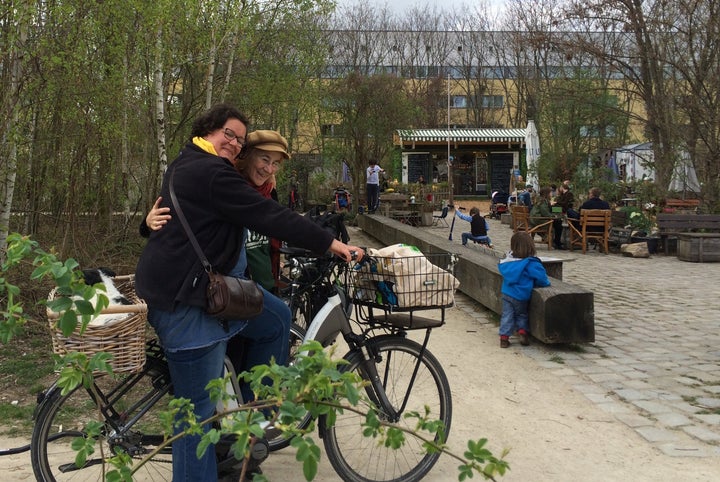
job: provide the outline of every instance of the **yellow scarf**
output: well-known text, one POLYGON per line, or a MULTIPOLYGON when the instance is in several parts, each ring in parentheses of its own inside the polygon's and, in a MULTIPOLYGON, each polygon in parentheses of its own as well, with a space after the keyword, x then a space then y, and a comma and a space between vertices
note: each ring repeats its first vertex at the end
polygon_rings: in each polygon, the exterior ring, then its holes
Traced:
POLYGON ((193 143, 205 151, 212 154, 217 155, 213 145, 208 141, 200 137, 194 137, 192 140, 193 143))

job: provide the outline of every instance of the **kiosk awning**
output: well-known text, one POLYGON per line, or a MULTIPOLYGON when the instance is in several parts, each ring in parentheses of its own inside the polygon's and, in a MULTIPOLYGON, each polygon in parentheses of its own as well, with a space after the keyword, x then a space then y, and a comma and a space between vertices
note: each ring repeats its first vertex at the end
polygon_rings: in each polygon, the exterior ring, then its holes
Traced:
POLYGON ((515 143, 520 144, 525 141, 526 129, 502 129, 480 128, 467 128, 463 129, 402 129, 396 131, 396 145, 423 143, 447 143, 449 138, 451 143, 456 144, 461 143, 484 144, 515 143))

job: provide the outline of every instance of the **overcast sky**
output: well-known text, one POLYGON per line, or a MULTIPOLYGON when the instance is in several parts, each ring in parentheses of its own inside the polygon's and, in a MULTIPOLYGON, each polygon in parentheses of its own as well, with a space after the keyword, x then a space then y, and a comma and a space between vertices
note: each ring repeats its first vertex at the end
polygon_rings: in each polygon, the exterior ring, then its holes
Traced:
MULTIPOLYGON (((476 3, 472 0, 386 0, 364 0, 368 3, 380 6, 387 4, 395 13, 400 13, 414 6, 424 6, 428 5, 432 6, 438 4, 444 9, 450 10, 454 8, 463 6, 470 7, 476 3)), ((506 0, 488 0, 492 11, 497 12, 506 2, 506 0)), ((337 0, 338 5, 351 5, 357 3, 358 0, 337 0)))

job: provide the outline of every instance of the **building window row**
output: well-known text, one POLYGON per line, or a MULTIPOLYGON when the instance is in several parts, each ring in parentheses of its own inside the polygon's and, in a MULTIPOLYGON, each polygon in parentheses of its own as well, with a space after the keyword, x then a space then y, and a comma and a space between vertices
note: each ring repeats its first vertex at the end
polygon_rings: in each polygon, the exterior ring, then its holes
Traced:
MULTIPOLYGON (((504 107, 504 97, 501 95, 481 95, 479 101, 479 107, 485 109, 500 109, 504 107)), ((468 96, 464 95, 452 95, 450 101, 450 108, 462 109, 466 109, 470 108, 468 96)))

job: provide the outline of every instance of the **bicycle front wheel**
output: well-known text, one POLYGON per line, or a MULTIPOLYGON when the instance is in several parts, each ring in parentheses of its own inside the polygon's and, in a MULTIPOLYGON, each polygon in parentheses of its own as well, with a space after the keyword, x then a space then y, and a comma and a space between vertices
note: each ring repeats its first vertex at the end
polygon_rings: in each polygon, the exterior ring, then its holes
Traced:
MULTIPOLYGON (((404 417, 408 412, 415 411, 423 416, 426 405, 429 409, 429 419, 443 421, 445 428, 445 437, 449 433, 452 415, 452 407, 450 387, 441 364, 427 349, 423 351, 421 345, 405 338, 390 335, 375 338, 368 341, 369 352, 374 355, 378 373, 388 399, 401 417, 396 424, 413 431, 417 419, 404 417)), ((321 427, 327 456, 336 472, 344 481, 361 482, 409 482, 421 480, 431 469, 439 458, 440 453, 426 454, 420 440, 407 435, 404 445, 395 450, 378 443, 377 439, 363 436, 363 424, 365 417, 349 411, 337 414, 336 424, 331 427, 321 427)), ((357 350, 346 356, 349 363, 345 369, 359 371, 362 357, 357 350)), ((372 386, 367 386, 369 399, 378 399, 372 392, 372 386)), ((437 436, 435 441, 442 442, 437 436)))
MULTIPOLYGON (((44 482, 65 481, 104 481, 104 474, 113 468, 106 462, 119 450, 126 452, 132 457, 135 464, 164 440, 156 415, 159 410, 167 410, 168 396, 164 387, 157 391, 151 385, 169 386, 169 381, 155 377, 134 375, 118 384, 107 377, 98 378, 94 388, 103 400, 112 394, 114 385, 127 389, 114 404, 103 403, 102 416, 94 397, 82 386, 63 396, 58 386, 51 389, 39 407, 31 440, 31 461, 36 480, 44 482), (76 465, 77 451, 72 448, 73 440, 90 438, 89 424, 100 420, 100 434, 94 437, 94 450, 80 466, 76 465), (147 413, 134 413, 138 407, 149 409, 147 413), (149 400, 143 397, 157 395, 157 399, 149 400), (130 380, 138 380, 134 385, 130 380)), ((172 467, 171 452, 169 447, 155 456, 133 475, 134 481, 172 481, 172 467)))
MULTIPOLYGON (((295 358, 302 343, 305 337, 306 332, 304 328, 292 322, 290 330, 289 347, 289 357, 288 362, 292 363, 295 358)), ((268 445, 271 452, 283 449, 290 445, 291 439, 280 434, 276 436, 268 439, 268 445)), ((309 426, 312 419, 309 411, 298 424, 298 428, 304 429, 309 426)))

